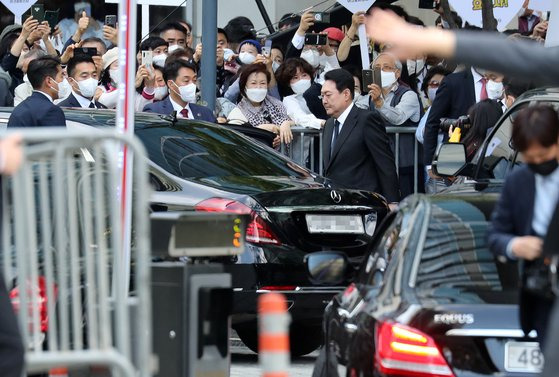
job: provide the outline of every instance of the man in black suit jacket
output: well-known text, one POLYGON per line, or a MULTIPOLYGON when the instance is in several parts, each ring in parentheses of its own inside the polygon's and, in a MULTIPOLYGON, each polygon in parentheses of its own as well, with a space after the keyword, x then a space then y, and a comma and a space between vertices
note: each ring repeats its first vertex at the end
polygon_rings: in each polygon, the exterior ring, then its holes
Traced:
POLYGON ((213 111, 206 107, 195 104, 196 85, 197 79, 196 70, 195 66, 181 59, 179 59, 166 65, 163 70, 164 79, 169 90, 169 96, 162 101, 146 105, 142 111, 168 115, 176 111, 177 117, 181 118, 202 120, 214 123, 218 123, 213 111))
POLYGON ((106 106, 93 99, 98 86, 98 76, 95 64, 91 56, 82 54, 79 54, 70 59, 67 64, 67 68, 68 80, 72 89, 72 94, 66 99, 58 104, 60 107, 81 108, 97 108, 106 109, 106 106))
POLYGON ((34 89, 33 94, 15 107, 8 121, 8 127, 51 127, 66 126, 66 122, 64 114, 60 107, 54 105, 53 101, 59 98, 63 98, 69 94, 70 87, 64 75, 59 59, 50 56, 46 56, 34 60, 29 63, 27 75, 30 82, 34 89))
POLYGON ((492 216, 492 222, 488 236, 489 247, 501 260, 522 260, 522 284, 520 306, 520 317, 523 330, 527 334, 533 329, 537 330, 539 343, 545 347, 545 340, 548 318, 553 302, 551 297, 550 286, 541 288, 542 284, 535 284, 535 275, 541 281, 548 281, 547 268, 542 255, 543 245, 543 237, 548 233, 554 211, 559 202, 559 118, 555 110, 548 106, 534 106, 521 110, 514 120, 512 136, 512 142, 523 157, 526 164, 517 168, 507 177, 498 203, 492 216))
POLYGON ((341 69, 329 71, 325 76, 325 82, 322 88, 322 101, 327 113, 331 117, 326 123, 324 129, 323 155, 324 163, 324 175, 336 185, 347 188, 367 190, 379 193, 386 197, 390 204, 400 200, 399 185, 394 158, 382 119, 378 113, 357 108, 353 105, 354 87, 354 78, 348 71, 341 69))

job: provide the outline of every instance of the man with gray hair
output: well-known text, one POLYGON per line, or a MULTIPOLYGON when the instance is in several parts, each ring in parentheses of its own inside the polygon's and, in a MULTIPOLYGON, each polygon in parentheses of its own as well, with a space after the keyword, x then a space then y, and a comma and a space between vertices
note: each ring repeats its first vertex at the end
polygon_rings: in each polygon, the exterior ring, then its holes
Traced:
POLYGON ((22 57, 18 63, 18 67, 24 72, 23 83, 19 85, 15 88, 14 97, 14 106, 17 106, 23 101, 27 98, 33 94, 33 88, 27 76, 27 72, 28 68, 30 62, 36 59, 47 55, 48 54, 41 49, 35 48, 30 50, 29 50, 24 56, 22 52, 22 57))
MULTIPOLYGON (((371 110, 377 109, 389 126, 417 128, 421 117, 421 103, 417 94, 410 88, 399 81, 402 70, 402 64, 392 53, 382 52, 373 63, 373 67, 381 70, 381 84, 372 84, 368 87, 371 100, 371 110)), ((399 149, 395 151, 394 138, 391 134, 392 148, 399 157, 398 161, 400 186, 402 197, 412 194, 414 190, 414 134, 402 134, 399 139, 399 149)), ((421 188, 422 179, 418 179, 418 187, 421 188)), ((417 169, 419 174, 422 169, 417 169)))

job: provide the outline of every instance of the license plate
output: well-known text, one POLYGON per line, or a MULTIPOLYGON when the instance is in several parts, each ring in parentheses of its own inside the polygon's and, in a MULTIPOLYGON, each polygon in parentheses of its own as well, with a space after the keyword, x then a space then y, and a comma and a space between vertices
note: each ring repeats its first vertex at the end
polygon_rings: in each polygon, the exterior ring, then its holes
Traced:
POLYGON ((362 216, 358 215, 325 215, 307 214, 306 217, 307 226, 309 233, 314 234, 318 233, 341 234, 364 234, 364 228, 362 216))
POLYGON ((543 355, 537 342, 507 342, 505 345, 505 370, 512 372, 539 373, 543 370, 544 360, 543 355))

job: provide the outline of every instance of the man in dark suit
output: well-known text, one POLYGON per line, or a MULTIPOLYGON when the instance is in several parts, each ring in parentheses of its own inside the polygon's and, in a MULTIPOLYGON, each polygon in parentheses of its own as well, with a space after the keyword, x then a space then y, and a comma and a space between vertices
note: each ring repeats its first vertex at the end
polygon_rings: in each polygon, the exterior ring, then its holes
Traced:
POLYGON ((67 64, 67 68, 68 80, 72 89, 72 94, 66 99, 58 104, 60 107, 81 108, 90 108, 95 109, 97 108, 106 109, 106 106, 93 99, 98 86, 98 76, 95 64, 91 56, 82 54, 79 54, 70 59, 67 64))
POLYGON ((63 98, 68 95, 70 91, 70 87, 66 79, 59 59, 50 56, 46 56, 30 61, 27 74, 30 82, 34 90, 32 95, 15 107, 8 121, 8 127, 43 127, 66 126, 66 122, 64 114, 60 107, 54 105, 53 101, 59 98, 63 98))
POLYGON ((165 100, 147 105, 144 109, 145 112, 149 112, 170 115, 175 110, 178 118, 195 119, 216 123, 217 121, 213 111, 206 107, 195 104, 196 98, 196 84, 197 78, 195 65, 180 59, 165 65, 163 72, 163 76, 169 91, 169 95, 165 100))
POLYGON ((336 185, 347 188, 368 190, 382 194, 391 204, 400 200, 399 185, 394 158, 382 119, 378 113, 357 108, 353 105, 354 89, 354 78, 348 71, 341 69, 329 71, 325 76, 325 82, 321 90, 323 104, 327 113, 331 117, 326 123, 324 129, 323 155, 324 163, 324 175, 336 185))
POLYGON ((552 217, 559 201, 559 118, 557 113, 551 106, 534 106, 521 110, 513 121, 512 142, 523 157, 526 164, 517 168, 507 177, 498 203, 494 211, 488 237, 489 247, 501 260, 522 260, 522 274, 520 310, 521 325, 526 335, 533 329, 537 330, 539 343, 545 348, 546 327, 553 302, 548 277, 548 267, 542 255, 543 238, 548 232, 552 217))

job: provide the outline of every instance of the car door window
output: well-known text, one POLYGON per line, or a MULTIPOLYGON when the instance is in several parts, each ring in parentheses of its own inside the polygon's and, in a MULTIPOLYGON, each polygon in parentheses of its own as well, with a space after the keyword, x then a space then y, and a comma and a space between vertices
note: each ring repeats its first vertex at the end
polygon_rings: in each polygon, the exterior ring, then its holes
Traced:
POLYGON ((396 215, 392 222, 382 234, 377 245, 369 255, 366 260, 358 281, 363 284, 371 286, 380 286, 384 278, 384 274, 388 265, 394 254, 404 246, 405 236, 406 231, 405 221, 409 216, 401 210, 396 215))
POLYGON ((542 105, 549 105, 557 109, 559 105, 554 102, 550 102, 534 101, 517 107, 498 125, 496 130, 488 142, 486 148, 480 151, 480 167, 477 178, 480 179, 488 179, 494 181, 504 181, 509 172, 517 166, 523 164, 522 156, 516 152, 511 139, 512 135, 512 127, 516 114, 527 106, 535 104, 542 105))

